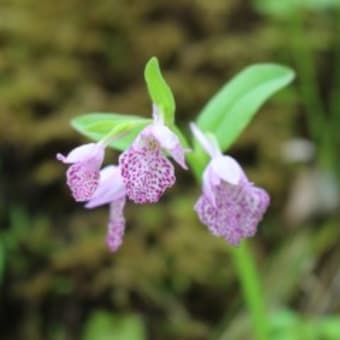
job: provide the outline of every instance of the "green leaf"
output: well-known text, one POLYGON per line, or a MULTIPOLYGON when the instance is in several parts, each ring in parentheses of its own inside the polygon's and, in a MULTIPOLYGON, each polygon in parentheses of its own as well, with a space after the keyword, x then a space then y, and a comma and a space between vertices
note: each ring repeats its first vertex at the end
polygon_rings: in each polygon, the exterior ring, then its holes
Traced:
POLYGON ((262 104, 271 96, 276 92, 291 82, 294 77, 294 73, 290 68, 274 64, 257 64, 247 68, 225 85, 208 103, 203 109, 199 115, 197 121, 198 126, 205 132, 211 132, 215 134, 222 149, 224 151, 236 140, 249 123, 262 104))
POLYGON ((164 113, 164 117, 166 124, 170 125, 174 123, 175 102, 173 94, 169 86, 166 82, 162 75, 157 58, 153 56, 147 63, 145 67, 144 75, 150 97, 151 97, 153 103, 158 105, 164 113))
POLYGON ((134 315, 116 315, 109 313, 105 311, 95 311, 91 316, 87 322, 85 326, 84 333, 82 339, 85 340, 144 340, 146 339, 144 326, 141 320, 138 316, 134 315))
POLYGON ((110 146, 118 150, 122 151, 127 149, 138 134, 145 126, 151 123, 151 119, 147 119, 136 116, 111 113, 93 113, 78 117, 72 120, 71 124, 73 128, 82 134, 96 141, 98 141, 115 131, 123 130, 128 126, 130 127, 123 137, 118 138, 110 143, 110 146))

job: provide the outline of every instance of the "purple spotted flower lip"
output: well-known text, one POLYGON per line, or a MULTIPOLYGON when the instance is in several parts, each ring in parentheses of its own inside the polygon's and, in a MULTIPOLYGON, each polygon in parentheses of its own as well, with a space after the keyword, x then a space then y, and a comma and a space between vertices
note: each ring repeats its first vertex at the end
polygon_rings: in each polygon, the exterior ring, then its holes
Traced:
POLYGON ((67 183, 75 200, 81 202, 89 200, 92 196, 98 186, 100 174, 100 170, 104 157, 104 152, 105 146, 100 142, 98 143, 93 143, 85 144, 75 148, 66 156, 59 153, 57 154, 56 158, 60 161, 67 164, 71 164, 66 173, 67 183))
POLYGON ((100 177, 98 186, 91 199, 86 203, 85 207, 90 209, 109 204, 110 209, 107 236, 107 245, 110 251, 114 252, 121 246, 125 230, 125 219, 123 214, 126 198, 125 186, 122 179, 118 166, 111 165, 104 168, 100 171, 100 177))
POLYGON ((122 154, 119 159, 119 163, 123 180, 126 186, 126 192, 129 199, 139 204, 152 203, 157 202, 167 189, 174 185, 176 178, 173 164, 165 156, 164 151, 168 153, 183 169, 187 169, 185 161, 185 153, 189 151, 185 149, 181 146, 178 138, 164 123, 157 107, 154 104, 153 111, 153 123, 146 127, 137 137, 129 149, 122 154))
POLYGON ((211 160, 203 174, 203 183, 202 194, 196 203, 194 208, 203 224, 207 225, 212 234, 223 238, 236 247, 242 239, 253 236, 256 233, 257 227, 268 207, 270 200, 269 196, 266 191, 253 185, 247 178, 244 172, 240 166, 232 157, 223 155, 215 141, 210 139, 199 130, 196 125, 191 124, 191 129, 195 137, 210 156, 211 160))

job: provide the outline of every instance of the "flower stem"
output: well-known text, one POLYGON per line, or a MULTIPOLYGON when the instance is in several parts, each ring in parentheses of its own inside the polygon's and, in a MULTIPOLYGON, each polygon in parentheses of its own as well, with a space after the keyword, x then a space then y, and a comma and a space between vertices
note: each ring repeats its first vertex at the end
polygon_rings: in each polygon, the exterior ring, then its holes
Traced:
POLYGON ((264 340, 269 339, 268 332, 269 329, 265 306, 265 301, 262 290, 260 281, 253 258, 249 249, 246 241, 243 241, 238 248, 232 248, 232 255, 235 268, 242 287, 243 295, 249 311, 252 324, 255 334, 255 340, 264 340))
MULTIPOLYGON (((265 301, 262 290, 260 280, 253 257, 247 245, 247 241, 243 240, 238 248, 233 247, 231 251, 235 269, 237 273, 242 289, 242 293, 249 312, 255 335, 254 339, 259 340, 265 340, 269 339, 269 330, 268 319, 266 314, 265 301)), ((203 171, 206 164, 206 158, 200 159, 200 153, 195 155, 188 155, 188 161, 193 171, 198 182, 201 181, 203 171)), ((176 129, 176 132, 184 146, 188 147, 188 142, 179 129, 176 129)))

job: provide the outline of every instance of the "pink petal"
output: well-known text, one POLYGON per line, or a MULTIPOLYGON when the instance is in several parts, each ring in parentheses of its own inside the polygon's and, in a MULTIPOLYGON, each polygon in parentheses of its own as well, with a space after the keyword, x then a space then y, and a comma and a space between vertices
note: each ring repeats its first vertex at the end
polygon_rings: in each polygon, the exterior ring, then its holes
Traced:
POLYGON ((121 198, 121 199, 114 201, 110 204, 110 214, 108 226, 107 239, 107 245, 110 251, 114 252, 120 247, 122 243, 125 230, 125 219, 123 214, 123 210, 125 205, 125 198, 121 198))
POLYGON ((125 196, 125 186, 121 176, 119 167, 111 165, 104 168, 100 171, 100 177, 98 186, 96 190, 91 198, 84 207, 89 208, 93 208, 110 203, 110 202, 115 201, 125 196))
POLYGON ((215 187, 220 184, 221 180, 216 174, 213 170, 213 169, 210 162, 206 168, 203 174, 203 184, 202 186, 203 192, 210 201, 212 205, 216 206, 215 197, 215 187))
POLYGON ((225 182, 222 182, 214 188, 215 204, 214 206, 209 198, 205 194, 201 195, 194 208, 203 224, 207 225, 209 229, 214 235, 222 237, 232 245, 237 246, 241 239, 255 235, 257 227, 269 205, 269 196, 263 189, 257 188, 246 180, 242 180, 240 184, 236 186, 225 182))
POLYGON ((59 153, 56 155, 57 159, 63 162, 69 164, 86 161, 92 158, 95 158, 102 161, 104 157, 104 147, 102 144, 96 143, 89 143, 77 147, 72 150, 67 156, 65 156, 59 153))
POLYGON ((157 202, 166 190, 175 183, 174 167, 173 166, 157 147, 157 144, 152 144, 141 147, 135 146, 131 147, 120 156, 119 161, 121 172, 126 188, 127 195, 133 202, 141 204, 157 202))

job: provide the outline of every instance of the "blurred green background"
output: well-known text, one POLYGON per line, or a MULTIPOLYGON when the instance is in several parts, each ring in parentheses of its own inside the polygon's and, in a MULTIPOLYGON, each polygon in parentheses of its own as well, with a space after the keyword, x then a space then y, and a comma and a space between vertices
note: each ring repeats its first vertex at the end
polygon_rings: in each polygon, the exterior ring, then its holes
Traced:
MULTIPOLYGON (((230 258, 230 249, 225 242, 210 235, 206 227, 200 224, 191 207, 201 191, 189 174, 177 169, 178 181, 157 206, 128 206, 126 212, 128 224, 124 244, 116 254, 110 254, 105 247, 107 208, 87 211, 73 201, 64 182, 64 167, 55 161, 56 152, 66 152, 86 140, 71 129, 69 119, 88 112, 120 112, 149 116, 150 104, 143 78, 143 67, 150 56, 158 56, 166 78, 173 90, 177 101, 177 120, 184 129, 211 96, 231 77, 250 64, 261 62, 274 62, 288 65, 295 70, 297 77, 295 83, 270 100, 230 151, 246 169, 250 179, 270 192, 272 204, 255 238, 250 243, 263 285, 271 328, 271 339, 292 340, 340 340, 340 217, 339 207, 340 63, 340 28, 339 1, 335 0, 208 0, 153 1, 149 0, 44 0, 1 0, 0 5, 0 333, 0 339, 49 340, 79 339, 83 340, 204 339, 233 340, 254 338, 238 280, 230 258)), ((110 152, 106 162, 116 162, 118 153, 110 152)))

